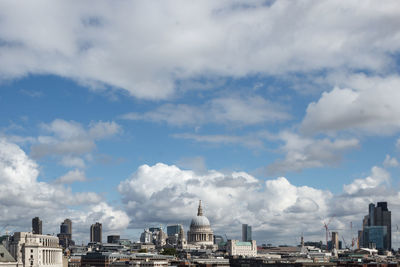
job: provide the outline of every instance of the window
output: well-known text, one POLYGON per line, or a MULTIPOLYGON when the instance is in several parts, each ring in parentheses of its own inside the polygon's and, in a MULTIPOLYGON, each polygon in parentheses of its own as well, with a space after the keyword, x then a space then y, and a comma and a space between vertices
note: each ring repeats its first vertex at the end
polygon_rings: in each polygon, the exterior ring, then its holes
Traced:
POLYGON ((31 249, 31 253, 33 253, 33 249, 31 249))

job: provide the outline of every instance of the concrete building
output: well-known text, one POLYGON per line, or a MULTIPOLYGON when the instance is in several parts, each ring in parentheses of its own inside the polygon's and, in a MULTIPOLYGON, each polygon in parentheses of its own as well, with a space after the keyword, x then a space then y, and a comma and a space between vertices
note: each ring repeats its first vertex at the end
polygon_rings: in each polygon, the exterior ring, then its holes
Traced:
POLYGON ((374 242, 370 240, 376 240, 379 244, 375 244, 378 249, 385 250, 391 250, 392 246, 391 229, 391 211, 389 211, 387 206, 387 202, 378 202, 376 207, 373 203, 369 204, 369 213, 364 217, 363 221, 362 244, 360 241, 360 247, 369 248, 374 242), (382 237, 383 239, 382 247, 380 244, 382 237), (380 227, 374 227, 376 226, 382 226, 380 227))
POLYGON ((338 232, 332 232, 332 245, 333 249, 339 250, 337 249, 339 249, 339 237, 338 232))
POLYGON ((95 242, 102 243, 102 224, 98 222, 95 222, 97 223, 91 225, 90 230, 90 242, 95 242))
POLYGON ((42 234, 42 220, 39 219, 39 217, 36 217, 32 219, 32 233, 35 234, 42 234))
POLYGON ((208 246, 213 246, 213 232, 210 225, 208 218, 203 215, 203 212, 201 204, 201 200, 200 199, 199 203, 197 216, 193 218, 190 225, 190 229, 187 233, 187 240, 188 244, 190 244, 207 247, 208 246))
POLYGON ((16 261, 9 252, 3 245, 0 245, 0 267, 17 267, 17 263, 16 261))
POLYGON ((53 236, 47 235, 41 235, 35 234, 28 232, 16 232, 12 237, 10 243, 10 253, 14 259, 16 259, 18 266, 29 267, 63 267, 62 250, 59 246, 59 242, 58 238, 53 236))
POLYGON ((227 252, 230 256, 240 256, 253 257, 257 256, 257 247, 255 239, 250 242, 245 242, 237 240, 229 240, 228 239, 226 248, 227 252))
POLYGON ((242 241, 245 242, 251 242, 252 238, 252 227, 247 224, 242 224, 242 241))

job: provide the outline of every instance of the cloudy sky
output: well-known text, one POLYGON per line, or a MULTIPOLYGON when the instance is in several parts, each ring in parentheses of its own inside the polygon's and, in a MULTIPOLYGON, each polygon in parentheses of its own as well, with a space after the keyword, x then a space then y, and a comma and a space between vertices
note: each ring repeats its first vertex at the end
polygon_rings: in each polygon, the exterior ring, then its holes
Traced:
POLYGON ((104 234, 118 234, 136 241, 142 228, 178 223, 187 227, 200 199, 216 234, 226 234, 230 238, 240 238, 242 222, 252 225, 254 238, 260 243, 297 244, 303 232, 306 240, 325 240, 324 222, 331 220, 330 228, 339 232, 350 245, 370 202, 387 201, 392 214, 393 246, 399 248, 400 186, 400 5, 399 1, 211 1, 38 1, 21 4, 14 1, 0 1, 0 229, 11 231, 30 231, 32 217, 40 216, 45 233, 58 233, 60 223, 67 217, 72 219, 74 240, 88 242, 90 224, 99 221, 103 223, 104 234))

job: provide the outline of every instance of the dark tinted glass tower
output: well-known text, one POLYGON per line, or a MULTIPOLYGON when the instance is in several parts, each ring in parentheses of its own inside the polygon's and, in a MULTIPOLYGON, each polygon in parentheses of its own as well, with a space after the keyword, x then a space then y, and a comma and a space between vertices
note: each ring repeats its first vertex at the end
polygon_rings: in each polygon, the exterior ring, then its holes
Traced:
POLYGON ((247 242, 252 241, 252 227, 246 224, 242 224, 242 241, 247 242))
POLYGON ((42 221, 38 218, 40 217, 36 217, 32 219, 32 233, 35 234, 42 234, 42 221))
POLYGON ((98 222, 95 222, 97 223, 91 225, 90 230, 90 242, 97 242, 101 243, 102 241, 102 224, 98 222))
POLYGON ((362 239, 360 243, 364 247, 369 247, 371 243, 376 243, 377 248, 381 248, 385 250, 391 250, 392 246, 391 234, 391 211, 389 211, 387 206, 387 202, 378 202, 376 207, 373 203, 369 204, 369 214, 364 218, 363 225, 363 232, 362 239), (379 246, 378 247, 378 243, 383 245, 379 246))

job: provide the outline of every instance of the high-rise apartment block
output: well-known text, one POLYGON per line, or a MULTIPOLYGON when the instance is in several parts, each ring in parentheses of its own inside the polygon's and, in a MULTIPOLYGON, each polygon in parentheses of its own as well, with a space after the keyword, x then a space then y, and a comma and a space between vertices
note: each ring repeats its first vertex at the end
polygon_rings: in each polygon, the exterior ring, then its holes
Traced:
POLYGON ((97 223, 91 225, 90 230, 90 242, 95 242, 102 243, 102 224, 98 222, 95 222, 97 223))
POLYGON ((32 233, 35 234, 42 234, 42 220, 39 219, 39 217, 36 217, 32 219, 32 233))
POLYGON ((363 222, 362 238, 360 240, 360 246, 365 247, 375 247, 382 250, 391 250, 392 246, 391 245, 391 211, 389 211, 387 206, 387 202, 378 202, 376 207, 373 203, 369 204, 369 214, 364 217, 363 222))
POLYGON ((248 242, 252 241, 252 227, 246 224, 242 224, 242 241, 244 242, 248 242))

